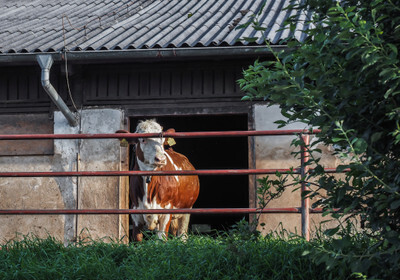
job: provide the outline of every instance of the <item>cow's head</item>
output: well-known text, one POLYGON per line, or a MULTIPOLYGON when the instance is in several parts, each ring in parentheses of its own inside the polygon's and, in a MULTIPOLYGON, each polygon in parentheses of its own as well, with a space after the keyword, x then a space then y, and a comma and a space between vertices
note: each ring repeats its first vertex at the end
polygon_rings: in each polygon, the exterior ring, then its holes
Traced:
POLYGON ((154 120, 147 120, 145 121, 141 121, 137 126, 135 133, 156 133, 160 134, 160 137, 154 138, 137 138, 138 141, 136 149, 136 155, 138 160, 139 168, 142 170, 153 170, 166 164, 166 157, 164 147, 164 139, 162 136, 162 127, 154 120))
POLYGON ((159 216, 158 214, 146 214, 145 217, 146 224, 148 229, 152 231, 155 230, 159 222, 158 220, 159 216))
MULTIPOLYGON (((136 156, 138 160, 139 169, 143 171, 149 171, 154 170, 159 167, 165 166, 167 158, 165 154, 164 145, 168 144, 166 140, 162 135, 163 127, 153 119, 139 122, 136 129, 135 133, 156 133, 160 135, 160 137, 154 138, 140 138, 132 140, 128 139, 128 142, 132 144, 136 144, 136 156)), ((120 130, 116 133, 127 133, 129 132, 124 130, 120 130)), ((169 129, 165 132, 175 132, 175 129, 169 129)))

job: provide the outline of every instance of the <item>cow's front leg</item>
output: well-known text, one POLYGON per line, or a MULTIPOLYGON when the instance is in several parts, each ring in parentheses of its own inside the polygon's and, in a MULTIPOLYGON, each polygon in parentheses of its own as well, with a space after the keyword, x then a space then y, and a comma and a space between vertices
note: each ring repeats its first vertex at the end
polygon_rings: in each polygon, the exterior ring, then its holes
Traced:
POLYGON ((179 217, 178 221, 177 236, 178 236, 183 239, 181 240, 185 240, 187 239, 187 235, 190 218, 190 214, 184 214, 180 217, 179 217))
POLYGON ((158 226, 158 230, 157 234, 159 239, 161 239, 166 240, 168 236, 168 233, 171 222, 171 219, 172 215, 170 214, 166 214, 164 215, 160 215, 158 226))
POLYGON ((138 226, 134 224, 133 227, 133 237, 134 241, 141 242, 143 239, 143 233, 142 235, 143 226, 138 226))
MULTIPOLYGON (((144 227, 144 220, 142 215, 137 215, 133 214, 131 216, 133 223, 133 229, 132 236, 134 241, 142 241, 143 237, 142 231, 144 227)), ((138 208, 134 208, 132 209, 136 209, 138 208)))

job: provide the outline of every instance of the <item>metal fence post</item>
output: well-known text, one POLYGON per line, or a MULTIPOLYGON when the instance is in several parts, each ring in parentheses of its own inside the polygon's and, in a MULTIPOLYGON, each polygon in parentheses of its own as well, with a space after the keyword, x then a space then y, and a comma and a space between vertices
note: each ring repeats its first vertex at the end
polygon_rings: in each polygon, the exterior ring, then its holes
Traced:
POLYGON ((301 215, 302 231, 302 235, 308 242, 310 238, 309 228, 310 212, 310 200, 307 193, 306 197, 303 197, 303 193, 306 191, 309 191, 309 188, 305 181, 307 174, 309 170, 307 163, 309 159, 309 154, 308 149, 310 136, 302 134, 301 136, 302 140, 301 153, 301 191, 302 195, 301 204, 301 215))

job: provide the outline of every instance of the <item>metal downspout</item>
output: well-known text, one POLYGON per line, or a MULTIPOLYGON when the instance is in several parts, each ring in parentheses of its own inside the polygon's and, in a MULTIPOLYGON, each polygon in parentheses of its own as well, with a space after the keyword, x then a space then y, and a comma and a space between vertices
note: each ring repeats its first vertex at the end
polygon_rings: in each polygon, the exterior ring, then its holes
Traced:
POLYGON ((78 125, 77 117, 72 113, 59 95, 50 82, 50 69, 53 63, 52 55, 38 55, 37 60, 42 70, 41 75, 41 82, 44 89, 58 108, 61 111, 68 121, 69 125, 74 127, 78 125))

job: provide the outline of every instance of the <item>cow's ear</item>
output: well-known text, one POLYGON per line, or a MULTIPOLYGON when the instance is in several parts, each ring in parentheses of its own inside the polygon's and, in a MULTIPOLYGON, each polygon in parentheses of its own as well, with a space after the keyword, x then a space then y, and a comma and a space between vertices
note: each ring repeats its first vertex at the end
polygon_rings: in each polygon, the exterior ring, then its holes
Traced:
MULTIPOLYGON (((164 146, 172 146, 176 144, 175 140, 171 137, 166 137, 164 142, 164 146)), ((175 133, 175 129, 171 128, 166 131, 163 133, 175 133)))
POLYGON ((131 133, 129 131, 125 130, 118 130, 114 133, 131 133))
MULTIPOLYGON (((136 144, 138 140, 136 139, 138 138, 121 138, 120 141, 122 143, 126 142, 130 144, 136 144)), ((114 133, 130 133, 129 131, 125 130, 118 130, 114 133)))

